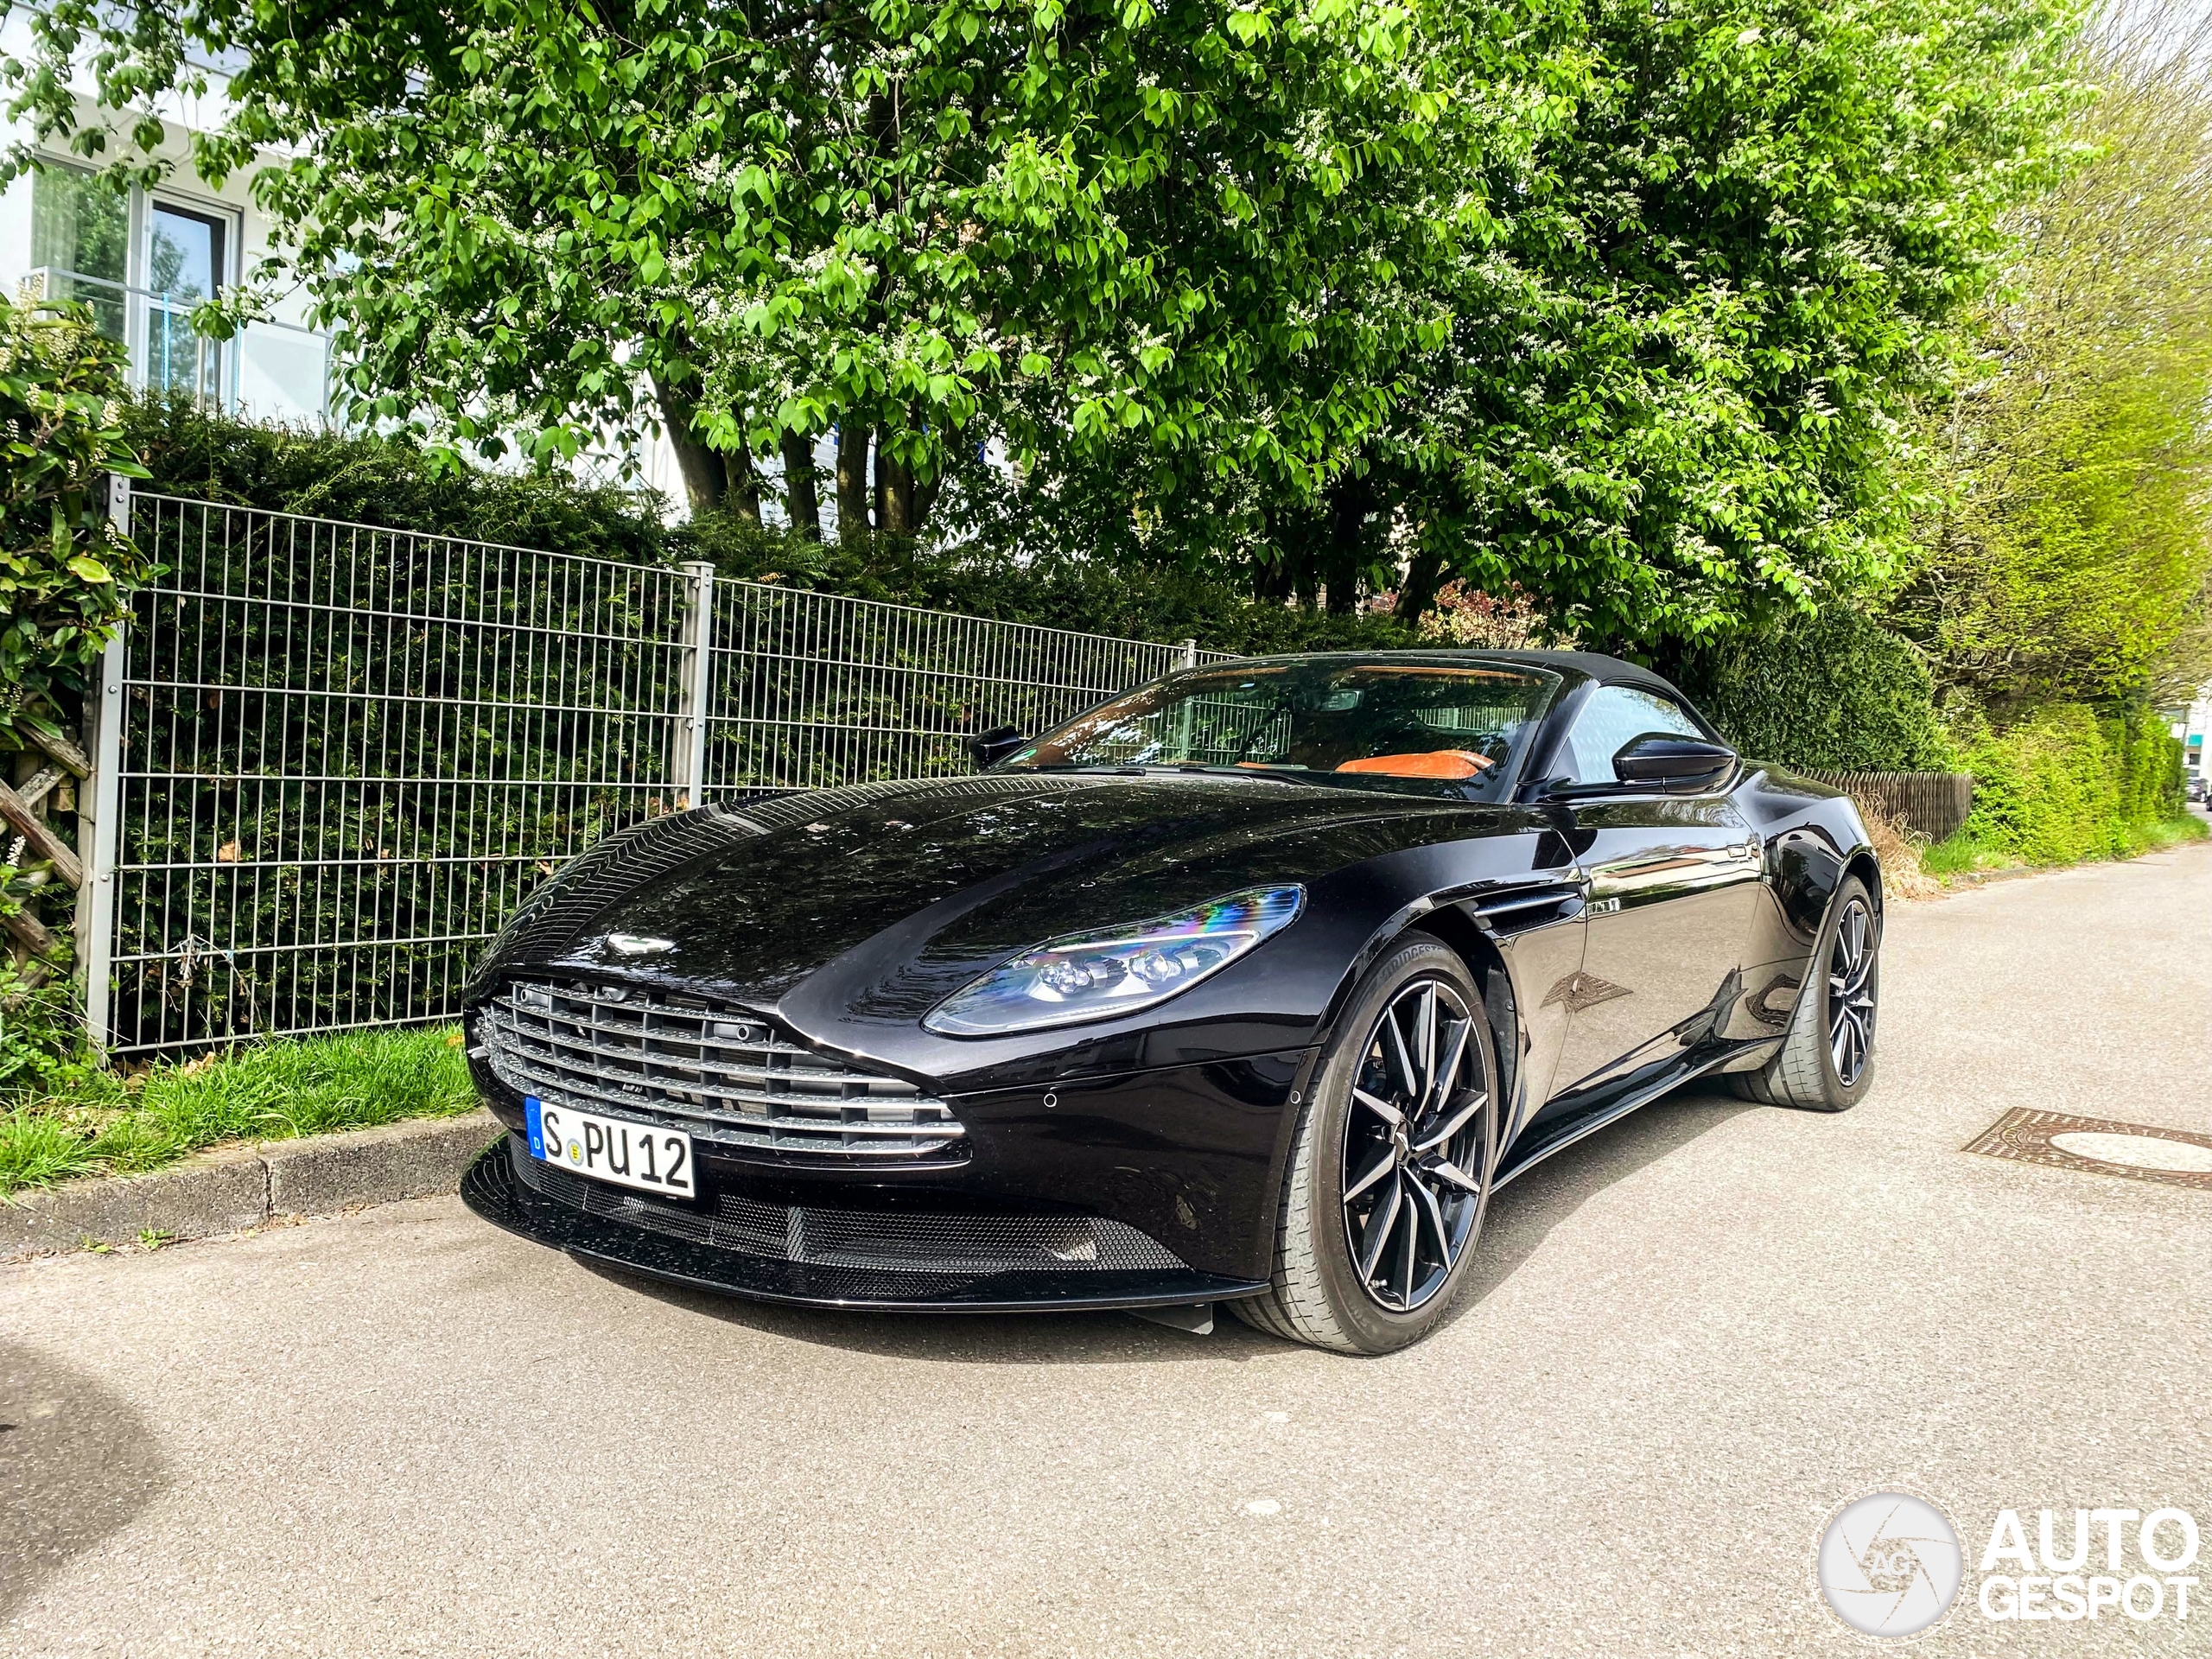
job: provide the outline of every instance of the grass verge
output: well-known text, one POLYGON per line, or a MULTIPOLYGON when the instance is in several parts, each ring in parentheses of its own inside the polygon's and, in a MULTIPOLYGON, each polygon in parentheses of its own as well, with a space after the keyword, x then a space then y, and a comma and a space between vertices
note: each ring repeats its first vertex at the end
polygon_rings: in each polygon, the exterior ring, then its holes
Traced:
MULTIPOLYGON (((1966 829, 1932 845, 1900 821, 1886 817, 1863 801, 1859 809, 1882 870, 1885 896, 1891 899, 1920 900, 1937 898, 1954 887, 1993 872, 2064 867, 2060 864, 2036 865, 2012 854, 1987 845, 1966 829)), ((2179 818, 2122 827, 2114 836, 2113 850, 2097 855, 2101 859, 2127 858, 2212 835, 2204 820, 2190 814, 2179 818)))
MULTIPOLYGON (((1990 846, 1964 829, 1943 841, 1920 849, 1919 868, 1925 874, 1944 882, 1992 872, 2036 868, 2063 868, 2061 864, 2037 865, 2005 850, 1990 846)), ((2182 843, 2203 840, 2212 834, 2203 819, 2187 813, 2179 817, 2122 826, 2113 850, 2084 862, 2130 858, 2182 843)))
POLYGON ((100 1072, 65 1093, 19 1098, 0 1111, 0 1195, 83 1175, 143 1173, 225 1141, 276 1140, 461 1113, 477 1103, 454 1027, 360 1032, 259 1044, 177 1064, 162 1064, 126 1080, 100 1072))

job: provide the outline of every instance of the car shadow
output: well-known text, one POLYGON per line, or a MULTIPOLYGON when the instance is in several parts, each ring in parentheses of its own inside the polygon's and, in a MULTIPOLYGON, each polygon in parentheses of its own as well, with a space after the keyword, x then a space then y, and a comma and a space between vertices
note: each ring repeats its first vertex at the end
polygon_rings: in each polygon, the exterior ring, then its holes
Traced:
MULTIPOLYGON (((609 1263, 573 1257, 580 1268, 673 1307, 791 1340, 883 1357, 949 1363, 1058 1364, 1241 1361, 1284 1351, 1284 1344, 1245 1325, 1221 1308, 1211 1337, 1200 1338, 1151 1324, 1123 1313, 912 1314, 811 1309, 743 1300, 665 1283, 609 1263)), ((1725 1093, 1695 1090, 1654 1103, 1564 1149, 1509 1184, 1494 1198, 1470 1278, 1439 1330, 1456 1322, 1514 1274, 1551 1233, 1587 1199, 1745 1110, 1760 1109, 1725 1093)))
POLYGON ((136 1408, 77 1368, 23 1345, 0 1342, 0 1621, 5 1621, 34 1591, 70 1560, 121 1529, 166 1490, 171 1477, 152 1429, 136 1408))
POLYGON ((1743 1112, 1771 1109, 1741 1100, 1720 1087, 1700 1082, 1645 1106, 1557 1153, 1510 1181, 1494 1195, 1468 1278, 1439 1331, 1465 1317, 1516 1274, 1552 1232, 1591 1198, 1616 1182, 1636 1173, 1743 1112))

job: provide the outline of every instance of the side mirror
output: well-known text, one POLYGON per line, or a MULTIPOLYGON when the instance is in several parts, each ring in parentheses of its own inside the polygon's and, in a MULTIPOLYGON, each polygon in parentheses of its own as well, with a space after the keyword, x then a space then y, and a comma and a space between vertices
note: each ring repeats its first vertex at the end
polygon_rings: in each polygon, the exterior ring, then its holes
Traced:
POLYGON ((1700 739, 1656 733, 1636 736, 1616 753, 1613 761, 1614 774, 1621 783, 1659 787, 1669 792, 1693 793, 1712 787, 1725 780, 1738 762, 1737 753, 1726 747, 1700 739))
POLYGON ((1002 725, 967 739, 964 746, 979 767, 987 768, 1013 753, 1027 741, 1026 735, 1014 725, 1002 725))

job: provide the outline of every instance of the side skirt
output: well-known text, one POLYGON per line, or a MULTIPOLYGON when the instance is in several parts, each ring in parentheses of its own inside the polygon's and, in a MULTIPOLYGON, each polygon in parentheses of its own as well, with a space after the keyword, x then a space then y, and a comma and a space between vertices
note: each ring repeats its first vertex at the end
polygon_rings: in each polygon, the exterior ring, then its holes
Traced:
POLYGON ((1700 1076, 1723 1069, 1752 1052, 1773 1047, 1776 1039, 1764 1038, 1745 1044, 1738 1044, 1669 1069, 1666 1073, 1618 1096, 1550 1124, 1538 1139, 1516 1144, 1491 1182, 1493 1192, 1556 1153, 1700 1076))

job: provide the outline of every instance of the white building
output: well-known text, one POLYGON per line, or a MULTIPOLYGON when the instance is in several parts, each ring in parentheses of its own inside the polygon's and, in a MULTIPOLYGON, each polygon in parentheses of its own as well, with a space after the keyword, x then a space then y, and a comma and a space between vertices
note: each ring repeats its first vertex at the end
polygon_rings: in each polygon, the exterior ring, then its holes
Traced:
MULTIPOLYGON (((133 187, 126 200, 93 185, 92 172, 59 143, 43 146, 50 164, 0 193, 0 281, 10 295, 81 301, 90 306, 103 331, 126 343, 135 385, 187 391, 229 412, 295 424, 322 424, 331 414, 328 338, 307 326, 305 295, 288 296, 268 320, 251 323, 229 342, 202 339, 188 325, 191 308, 242 282, 268 251, 267 224, 250 202, 245 178, 233 178, 219 192, 199 177, 189 162, 190 132, 222 118, 220 74, 211 71, 211 95, 204 100, 175 96, 158 111, 168 130, 161 156, 175 163, 165 183, 151 192, 133 187)), ((0 27, 0 48, 20 59, 30 49, 29 20, 19 8, 0 27)), ((79 92, 80 126, 116 125, 79 92)))
POLYGON ((2204 754, 2207 731, 2212 729, 2212 684, 2201 688, 2196 701, 2184 707, 2165 710, 2171 733, 2183 745, 2186 778, 2206 777, 2204 754))

